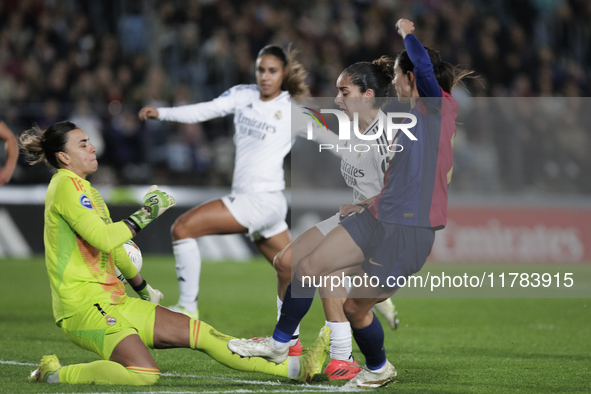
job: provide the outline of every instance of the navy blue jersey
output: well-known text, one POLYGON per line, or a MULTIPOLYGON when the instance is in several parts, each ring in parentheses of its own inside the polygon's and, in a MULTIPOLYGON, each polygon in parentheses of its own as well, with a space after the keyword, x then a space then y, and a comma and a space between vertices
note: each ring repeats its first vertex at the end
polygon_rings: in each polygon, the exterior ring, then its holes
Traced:
POLYGON ((399 131, 395 143, 403 146, 403 151, 395 154, 384 177, 384 187, 370 208, 373 215, 381 222, 439 229, 445 227, 447 220, 447 191, 453 167, 453 156, 452 147, 456 129, 455 125, 458 109, 457 102, 438 85, 428 53, 415 36, 408 34, 404 40, 408 55, 413 64, 417 88, 420 96, 415 107, 410 111, 417 119, 417 124, 408 130, 418 139, 414 142, 405 134, 399 131))

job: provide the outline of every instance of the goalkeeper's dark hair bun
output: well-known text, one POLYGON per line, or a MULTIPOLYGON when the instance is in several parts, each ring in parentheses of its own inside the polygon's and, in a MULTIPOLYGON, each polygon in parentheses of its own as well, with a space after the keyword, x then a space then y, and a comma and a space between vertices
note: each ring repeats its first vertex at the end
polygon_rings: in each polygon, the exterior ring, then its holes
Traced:
POLYGON ((57 157, 58 152, 64 152, 68 138, 67 134, 72 130, 79 129, 76 125, 68 121, 64 121, 53 124, 44 131, 38 125, 34 125, 31 129, 24 131, 19 137, 19 144, 21 148, 25 153, 25 158, 27 162, 32 165, 44 161, 53 168, 57 169, 61 168, 60 162, 57 157))

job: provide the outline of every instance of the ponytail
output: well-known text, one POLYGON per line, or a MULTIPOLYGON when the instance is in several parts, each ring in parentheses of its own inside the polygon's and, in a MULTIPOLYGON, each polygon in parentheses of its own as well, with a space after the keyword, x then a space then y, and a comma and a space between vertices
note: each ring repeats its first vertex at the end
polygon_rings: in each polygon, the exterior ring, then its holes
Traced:
POLYGON ((390 94, 391 87, 394 76, 394 67, 395 61, 391 58, 387 56, 383 56, 371 62, 358 62, 346 68, 342 73, 348 75, 351 83, 359 88, 360 93, 365 93, 368 89, 372 89, 374 93, 374 108, 383 108, 385 105, 390 94))
MULTIPOLYGON (((444 91, 450 94, 452 90, 456 87, 466 90, 464 82, 464 78, 478 78, 473 71, 456 66, 442 60, 439 52, 429 47, 424 46, 429 56, 434 69, 434 74, 439 84, 444 91)), ((404 74, 414 70, 414 65, 411 61, 406 50, 402 50, 397 57, 398 65, 404 74)))

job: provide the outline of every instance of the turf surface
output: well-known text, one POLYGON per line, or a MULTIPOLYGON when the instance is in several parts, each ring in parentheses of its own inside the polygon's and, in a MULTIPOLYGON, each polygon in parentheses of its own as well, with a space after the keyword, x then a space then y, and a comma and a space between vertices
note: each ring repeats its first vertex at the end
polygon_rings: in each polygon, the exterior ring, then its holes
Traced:
MULTIPOLYGON (((591 392, 591 299, 576 299, 394 298, 401 319, 400 328, 394 332, 385 327, 387 356, 399 371, 398 381, 378 392, 424 393, 545 393, 591 392)), ((53 323, 49 285, 42 257, 28 260, 0 260, 0 393, 63 393, 132 392, 169 393, 207 392, 211 393, 258 392, 338 392, 344 382, 329 382, 325 375, 318 376, 309 386, 258 374, 241 373, 225 368, 201 353, 183 349, 152 351, 163 374, 157 386, 149 387, 30 384, 26 378, 43 353, 55 352, 63 365, 97 360, 97 356, 74 346, 53 323)), ((201 318, 222 332, 239 337, 270 335, 276 316, 274 274, 268 263, 256 259, 251 263, 204 264, 201 280, 200 309, 201 318)), ((164 305, 175 304, 178 294, 172 257, 145 257, 143 273, 150 283, 165 294, 164 305)), ((311 344, 324 322, 320 302, 316 300, 311 311, 302 323, 302 341, 305 346, 311 344)), ((460 273, 457 265, 441 266, 437 268, 460 273)), ((354 344, 354 354, 359 361, 364 360, 354 344)), ((589 271, 589 268, 572 266, 573 270, 589 271)), ((491 271, 493 267, 479 266, 480 271, 491 271)))

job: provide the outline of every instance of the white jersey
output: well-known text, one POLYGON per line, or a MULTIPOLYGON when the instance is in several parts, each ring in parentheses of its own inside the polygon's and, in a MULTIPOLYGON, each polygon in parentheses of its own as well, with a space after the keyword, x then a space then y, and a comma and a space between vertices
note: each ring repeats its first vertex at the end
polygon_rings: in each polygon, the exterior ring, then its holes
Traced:
MULTIPOLYGON (((172 121, 184 123, 196 123, 224 116, 233 113, 235 130, 233 139, 236 147, 235 166, 233 176, 232 193, 256 193, 280 191, 285 188, 283 165, 284 158, 289 153, 292 144, 291 119, 291 99, 288 91, 282 91, 278 97, 268 101, 261 101, 258 86, 254 85, 236 85, 217 98, 209 102, 170 108, 157 108, 160 120, 172 121)), ((323 137, 336 140, 337 136, 330 132, 331 135, 323 137)), ((303 130, 293 135, 305 135, 303 130)))
MULTIPOLYGON (((384 181, 384 175, 388 167, 390 160, 388 148, 391 142, 387 140, 385 129, 383 129, 382 134, 377 140, 365 141, 358 138, 355 133, 351 133, 351 140, 341 141, 339 148, 339 152, 342 156, 341 163, 341 173, 347 185, 353 189, 353 203, 357 204, 380 193, 383 187, 384 181), (353 146, 363 144, 362 148, 358 146, 358 150, 367 150, 368 145, 370 149, 366 152, 356 152, 353 146)), ((380 110, 373 121, 366 129, 363 135, 377 134, 379 117, 382 117, 382 124, 385 128, 385 123, 386 115, 380 110)))

